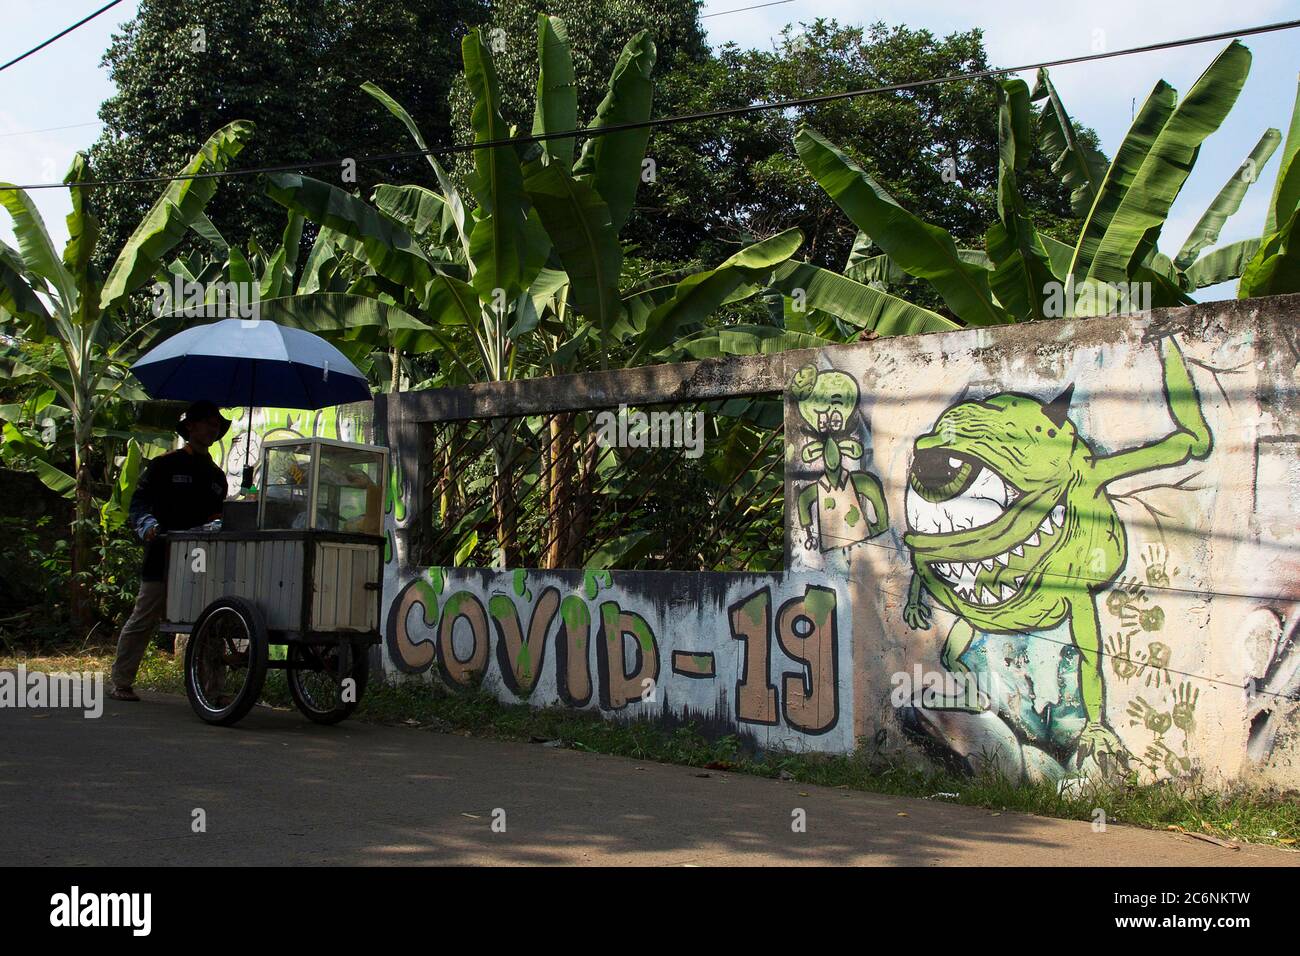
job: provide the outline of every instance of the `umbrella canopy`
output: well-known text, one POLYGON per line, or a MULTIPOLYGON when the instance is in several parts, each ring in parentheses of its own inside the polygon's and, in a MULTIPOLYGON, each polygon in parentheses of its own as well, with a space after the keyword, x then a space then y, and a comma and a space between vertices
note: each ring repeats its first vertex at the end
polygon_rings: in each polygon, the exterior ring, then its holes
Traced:
POLYGON ((171 337, 135 362, 130 369, 152 398, 188 401, 207 399, 222 407, 249 406, 313 409, 372 398, 365 376, 335 347, 312 333, 267 321, 232 318, 189 329, 171 337))

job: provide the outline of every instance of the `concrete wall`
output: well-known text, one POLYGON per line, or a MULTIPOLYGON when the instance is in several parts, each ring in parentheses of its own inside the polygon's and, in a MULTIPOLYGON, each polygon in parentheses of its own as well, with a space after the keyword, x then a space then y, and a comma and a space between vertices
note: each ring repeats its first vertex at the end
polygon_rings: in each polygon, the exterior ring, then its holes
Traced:
POLYGON ((1300 546, 1299 296, 1125 316, 895 338, 827 349, 407 396, 380 404, 377 415, 396 462, 387 582, 385 670, 461 684, 470 668, 502 699, 596 708, 618 717, 692 718, 774 747, 847 751, 856 743, 969 771, 992 759, 1013 775, 1054 778, 1139 772, 1144 778, 1200 774, 1212 782, 1242 779, 1300 787, 1300 546), (784 575, 445 571, 409 565, 412 491, 422 479, 416 437, 421 421, 656 396, 663 400, 764 391, 776 385, 786 392, 787 571, 784 575), (560 660, 589 676, 591 694, 576 694, 558 677, 560 660), (631 693, 649 676, 652 694, 631 693))

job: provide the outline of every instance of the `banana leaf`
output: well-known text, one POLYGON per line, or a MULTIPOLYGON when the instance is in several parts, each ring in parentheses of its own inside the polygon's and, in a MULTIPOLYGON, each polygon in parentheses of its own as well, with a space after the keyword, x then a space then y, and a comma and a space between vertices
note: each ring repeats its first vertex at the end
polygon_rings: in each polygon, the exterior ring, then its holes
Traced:
POLYGON ((377 273, 422 295, 433 275, 433 269, 421 247, 400 223, 386 216, 363 201, 332 185, 303 175, 290 173, 271 173, 266 178, 266 192, 273 200, 333 232, 332 241, 355 258, 369 266, 377 273))
MULTIPOLYGON (((539 12, 537 46, 539 73, 536 91, 536 104, 532 129, 533 135, 574 130, 577 126, 577 90, 567 28, 561 19, 539 12)), ((541 144, 546 163, 561 163, 567 170, 572 168, 576 141, 571 137, 543 140, 541 144)))
POLYGON ((469 239, 463 202, 451 179, 427 145, 417 125, 405 109, 375 84, 368 81, 362 84, 362 89, 374 98, 404 125, 434 171, 465 255, 469 256, 469 239))
POLYGON ((1177 92, 1168 84, 1160 79, 1138 112, 1108 169, 1075 246, 1069 272, 1078 281, 1087 275, 1101 241, 1122 201, 1161 131, 1173 113, 1177 100, 1177 92))
POLYGON ((1240 278, 1246 266, 1257 252, 1262 242, 1258 239, 1247 239, 1219 247, 1200 257, 1181 274, 1182 286, 1185 291, 1192 291, 1240 278))
POLYGON ((858 227, 869 235, 896 264, 910 275, 928 280, 956 315, 969 325, 992 325, 1007 322, 1007 314, 993 302, 988 271, 962 261, 950 235, 943 229, 921 221, 897 205, 881 197, 860 169, 839 150, 810 129, 804 128, 794 137, 798 154, 813 177, 858 227))
POLYGON ((574 178, 563 163, 553 162, 548 165, 535 164, 525 183, 525 188, 551 239, 570 284, 570 298, 576 309, 595 324, 604 337, 622 314, 618 285, 623 258, 621 247, 607 205, 588 181, 574 178))
MULTIPOLYGON (((503 295, 505 302, 512 301, 529 286, 545 263, 550 242, 536 214, 528 209, 519 157, 512 144, 475 149, 471 185, 479 204, 469 240, 469 257, 475 269, 471 283, 484 301, 495 301, 503 295)), ((511 131, 500 114, 498 83, 491 56, 478 30, 471 30, 462 43, 466 81, 475 99, 471 119, 476 145, 510 138, 511 131)))
MULTIPOLYGON (((107 313, 120 305, 128 296, 151 278, 166 254, 180 242, 213 197, 218 187, 218 180, 213 177, 172 180, 125 243, 109 273, 100 295, 100 311, 107 313)), ((182 175, 194 175, 225 170, 242 150, 253 134, 254 124, 246 121, 236 121, 215 132, 181 171, 182 175)))
POLYGON ((13 223, 13 229, 23 267, 19 273, 36 275, 54 287, 69 314, 76 309, 77 297, 75 280, 55 250, 42 218, 34 203, 26 192, 10 184, 0 182, 0 205, 8 211, 13 223))
POLYGON ((1281 133, 1275 129, 1267 129, 1242 165, 1221 189, 1190 233, 1180 251, 1174 259, 1173 264, 1178 271, 1186 271, 1195 261, 1201 250, 1217 241, 1223 225, 1230 216, 1237 212, 1250 185, 1257 180, 1259 171, 1263 169, 1281 141, 1281 133))
POLYGON ((1143 160, 1098 245, 1087 274, 1097 281, 1119 283, 1127 281, 1132 263, 1141 246, 1152 242, 1151 230, 1158 232, 1192 168, 1202 141, 1218 128, 1236 101, 1250 68, 1251 55, 1248 49, 1234 40, 1209 66, 1178 105, 1159 133, 1143 160))
POLYGON ((794 295, 796 290, 803 290, 803 299, 808 309, 829 313, 861 329, 869 329, 880 335, 907 335, 956 329, 957 324, 933 312, 849 278, 804 262, 786 261, 775 270, 771 287, 788 297, 794 295))
POLYGON ((1065 109, 1046 68, 1040 68, 1030 99, 1036 101, 1046 98, 1040 114, 1040 142, 1045 153, 1052 158, 1052 169, 1065 187, 1071 190, 1070 200, 1072 211, 1076 217, 1084 218, 1092 207, 1109 164, 1103 155, 1080 140, 1071 118, 1065 109))
MULTIPOLYGON (((611 220, 615 233, 619 232, 630 214, 641 179, 642 165, 650 133, 649 126, 593 136, 586 140, 574 168, 576 177, 589 177, 597 192, 609 207, 611 220)), ((612 73, 607 91, 589 128, 594 130, 622 124, 646 122, 650 118, 653 95, 652 73, 656 58, 656 48, 647 31, 641 31, 629 40, 622 50, 612 73)))
POLYGON ((642 356, 665 347, 680 328, 701 321, 717 309, 742 285, 764 283, 775 268, 785 262, 797 251, 803 240, 803 233, 797 229, 790 229, 741 250, 714 269, 694 274, 678 283, 672 297, 655 308, 648 316, 631 364, 636 364, 642 356))
MULTIPOLYGON (((1300 191, 1293 191, 1283 196, 1283 187, 1285 175, 1294 158, 1300 151, 1300 81, 1298 81, 1296 95, 1286 138, 1279 164, 1279 170, 1266 217, 1262 235, 1269 236, 1278 230, 1278 224, 1287 221, 1300 199, 1300 191)), ((1300 180, 1294 184, 1296 190, 1300 190, 1300 180)))

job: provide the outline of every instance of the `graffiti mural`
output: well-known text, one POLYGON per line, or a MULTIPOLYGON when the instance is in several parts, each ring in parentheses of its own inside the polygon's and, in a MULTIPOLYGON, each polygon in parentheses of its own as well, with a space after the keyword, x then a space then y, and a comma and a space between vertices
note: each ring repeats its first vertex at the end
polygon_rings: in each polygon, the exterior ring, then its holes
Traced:
POLYGON ((850 468, 849 461, 863 459, 863 444, 853 435, 858 423, 859 385, 851 376, 839 371, 820 371, 811 364, 797 370, 791 382, 790 393, 796 402, 799 415, 816 437, 802 445, 801 458, 808 465, 822 464, 823 473, 817 480, 806 485, 797 496, 797 509, 805 549, 826 551, 845 547, 883 533, 889 524, 888 510, 879 479, 868 471, 850 468))
POLYGON ((843 676, 852 673, 849 642, 843 636, 849 615, 845 590, 787 576, 654 572, 516 571, 507 573, 461 569, 430 569, 407 583, 391 603, 385 634, 388 659, 403 674, 433 674, 448 687, 465 689, 482 686, 505 701, 599 710, 610 717, 687 719, 726 732, 736 732, 765 747, 836 751, 852 749, 851 697, 843 692, 843 676), (664 594, 690 595, 690 600, 663 601, 664 594))
POLYGON ((1300 365, 1281 312, 1223 315, 1211 304, 1157 314, 890 338, 808 352, 724 360, 786 383, 786 570, 779 574, 441 569, 412 566, 410 529, 423 520, 417 490, 427 482, 415 428, 393 450, 387 533, 385 664, 387 674, 488 690, 504 701, 589 709, 617 719, 692 721, 717 734, 740 734, 762 747, 847 753, 858 749, 971 773, 991 765, 1014 778, 1058 780, 1064 789, 1085 778, 1178 777, 1300 786, 1300 418, 1295 397, 1300 365))
MULTIPOLYGON (((1098 596, 1116 580, 1127 559, 1127 534, 1107 490, 1117 480, 1208 457, 1213 442, 1178 342, 1161 339, 1164 394, 1174 429, 1167 437, 1132 450, 1100 454, 1070 419, 1071 386, 1047 403, 1015 391, 957 403, 943 413, 929 433, 917 438, 907 491, 907 536, 913 571, 905 617, 914 629, 929 625, 927 594, 958 618, 944 641, 941 657, 944 668, 989 672, 998 690, 993 710, 1025 748, 1037 748, 1032 761, 1039 769, 1094 758, 1105 771, 1110 763, 1126 770, 1131 756, 1107 722, 1098 596), (1051 688, 1052 703, 1044 708, 1036 690, 1044 682, 1051 688)), ((913 726, 946 739, 957 716, 931 722, 924 712, 913 716, 913 726)), ((1142 666, 1160 672, 1150 655, 1142 666)), ((969 719, 988 720, 986 711, 969 719)))

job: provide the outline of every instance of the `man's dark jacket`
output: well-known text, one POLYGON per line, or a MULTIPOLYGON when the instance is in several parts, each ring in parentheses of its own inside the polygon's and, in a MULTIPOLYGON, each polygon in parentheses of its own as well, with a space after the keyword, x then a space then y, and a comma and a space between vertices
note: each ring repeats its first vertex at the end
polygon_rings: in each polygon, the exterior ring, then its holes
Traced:
MULTIPOLYGON (((129 524, 141 538, 155 523, 160 532, 184 530, 201 525, 220 514, 227 489, 225 473, 205 455, 180 449, 150 460, 137 486, 129 510, 129 524)), ((161 538, 146 543, 141 577, 143 581, 163 581, 165 576, 166 545, 161 538)))

